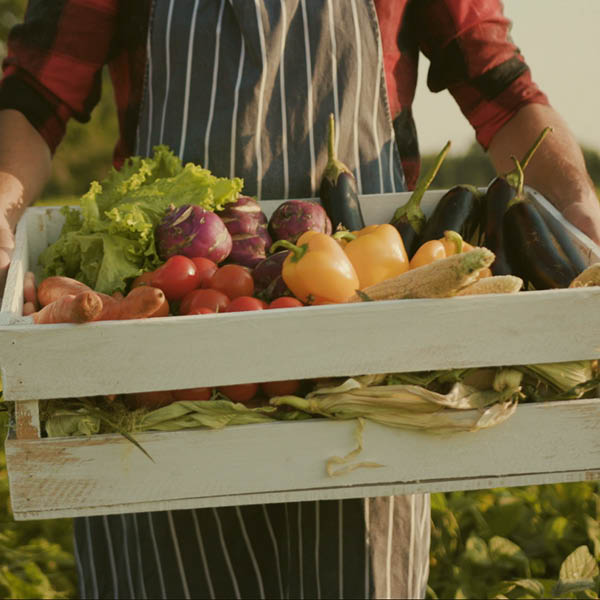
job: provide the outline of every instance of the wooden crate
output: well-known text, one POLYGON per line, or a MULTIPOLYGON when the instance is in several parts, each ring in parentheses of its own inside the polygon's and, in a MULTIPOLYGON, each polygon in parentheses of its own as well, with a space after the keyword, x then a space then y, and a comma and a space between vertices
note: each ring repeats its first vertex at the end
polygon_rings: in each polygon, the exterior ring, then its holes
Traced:
MULTIPOLYGON (((354 423, 316 420, 240 426, 218 431, 202 430, 138 434, 137 439, 152 456, 154 463, 118 434, 82 438, 41 438, 37 402, 44 399, 314 377, 564 361, 600 358, 600 288, 527 292, 516 295, 393 301, 252 312, 74 325, 31 325, 21 322, 23 272, 37 269, 37 255, 59 235, 63 219, 56 208, 29 208, 17 231, 17 246, 0 315, 0 360, 5 399, 16 402, 16 426, 5 443, 13 509, 17 520, 323 498, 340 498, 595 479, 600 475, 600 447, 596 433, 600 424, 600 399, 520 406, 507 423, 481 432, 440 435, 391 429, 367 422, 362 459, 385 465, 377 469, 360 469, 341 477, 328 477, 324 462, 333 455, 342 456, 355 447, 354 423)), ((396 207, 406 202, 407 194, 363 196, 362 203, 367 223, 387 222, 396 207)), ((568 223, 543 198, 535 196, 540 206, 553 218, 561 220, 590 263, 600 261, 600 249, 568 223)), ((423 209, 429 213, 444 192, 428 192, 423 209)), ((264 202, 265 212, 271 214, 278 202, 264 202)))

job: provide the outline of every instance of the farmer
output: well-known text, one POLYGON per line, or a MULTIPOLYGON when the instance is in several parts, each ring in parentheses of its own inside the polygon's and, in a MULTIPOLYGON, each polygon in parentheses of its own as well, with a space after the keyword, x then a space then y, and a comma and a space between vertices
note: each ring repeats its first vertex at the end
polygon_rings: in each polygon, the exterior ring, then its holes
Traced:
MULTIPOLYGON (((169 0, 122 2, 113 0, 31 0, 24 22, 11 32, 0 95, 0 263, 4 270, 10 258, 15 225, 26 207, 40 194, 50 173, 51 158, 71 117, 84 122, 100 96, 100 69, 108 63, 114 84, 121 132, 113 159, 118 168, 129 155, 149 155, 156 144, 168 144, 184 161, 199 162, 217 175, 244 177, 245 193, 263 198, 315 197, 326 160, 327 118, 333 112, 339 125, 338 156, 355 171, 361 193, 398 192, 413 187, 419 172, 418 144, 411 109, 415 91, 419 50, 431 59, 428 83, 433 92, 449 88, 499 173, 513 169, 510 155, 522 156, 545 125, 555 128, 527 168, 527 181, 549 198, 571 222, 600 243, 600 209, 579 148, 565 124, 532 80, 527 65, 510 39, 500 0, 169 0)), ((419 494, 410 496, 276 504, 89 517, 75 519, 75 550, 81 597, 298 598, 424 597, 427 582, 430 523, 429 496, 419 494)))

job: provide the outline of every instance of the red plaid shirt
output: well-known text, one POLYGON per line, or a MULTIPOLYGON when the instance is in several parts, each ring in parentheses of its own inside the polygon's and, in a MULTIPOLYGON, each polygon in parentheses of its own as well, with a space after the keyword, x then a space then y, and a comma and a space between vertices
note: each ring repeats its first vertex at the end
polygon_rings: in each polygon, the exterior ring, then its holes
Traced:
MULTIPOLYGON (((114 162, 118 166, 133 152, 144 80, 150 1, 120 2, 116 0, 30 0, 24 23, 13 28, 8 39, 8 55, 4 62, 4 76, 0 86, 0 107, 20 110, 41 134, 53 152, 63 136, 70 117, 85 122, 99 99, 102 67, 108 65, 114 85, 121 137, 115 147, 114 162)), ((411 108, 415 93, 419 52, 423 52, 431 61, 427 84, 433 92, 448 89, 475 130, 478 141, 486 149, 495 133, 524 105, 532 102, 548 104, 547 98, 532 81, 527 65, 509 36, 510 22, 503 16, 501 0, 374 0, 380 25, 387 87, 394 126, 408 185, 413 188, 419 173, 419 151, 411 108)))

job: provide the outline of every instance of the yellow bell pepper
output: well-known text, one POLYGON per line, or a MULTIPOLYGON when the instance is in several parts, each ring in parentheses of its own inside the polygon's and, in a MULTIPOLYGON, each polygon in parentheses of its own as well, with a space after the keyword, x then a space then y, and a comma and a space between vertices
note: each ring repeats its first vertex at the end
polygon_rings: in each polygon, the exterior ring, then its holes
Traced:
MULTIPOLYGON (((454 231, 449 230, 444 232, 444 238, 428 241, 421 245, 415 253, 410 261, 410 269, 412 269, 429 264, 437 260, 469 251, 473 249, 472 245, 464 241, 460 234, 454 231)), ((481 271, 480 278, 483 277, 491 276, 491 270, 486 268, 481 271)))
POLYGON ((301 235, 296 244, 283 240, 275 242, 271 248, 271 252, 280 247, 286 248, 291 251, 284 261, 282 268, 282 278, 292 293, 300 300, 308 304, 339 303, 347 301, 359 287, 359 279, 352 264, 336 240, 326 234, 314 231, 308 231, 301 235))
POLYGON ((396 228, 388 224, 371 225, 354 232, 337 232, 333 237, 340 239, 346 254, 352 263, 357 273, 359 279, 360 289, 373 285, 406 272, 409 268, 409 260, 401 237, 396 228))

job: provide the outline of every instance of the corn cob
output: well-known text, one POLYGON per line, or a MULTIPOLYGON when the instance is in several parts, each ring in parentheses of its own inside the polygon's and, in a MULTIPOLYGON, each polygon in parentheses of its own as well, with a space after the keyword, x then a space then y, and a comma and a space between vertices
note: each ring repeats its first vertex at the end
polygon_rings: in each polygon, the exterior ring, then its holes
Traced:
POLYGON ((485 277, 480 279, 468 286, 458 292, 455 296, 462 296, 488 294, 501 293, 516 293, 523 287, 523 280, 518 277, 510 275, 497 275, 499 276, 485 277))
POLYGON ((589 266, 583 271, 570 283, 569 288, 585 287, 590 286, 596 286, 600 285, 600 261, 599 263, 595 263, 589 266))
POLYGON ((495 257, 494 253, 483 247, 477 247, 467 252, 454 255, 408 271, 398 276, 368 287, 358 292, 350 298, 349 302, 358 302, 366 300, 376 300, 422 298, 437 298, 453 296, 459 291, 477 280, 480 274, 481 270, 491 265, 495 257))

